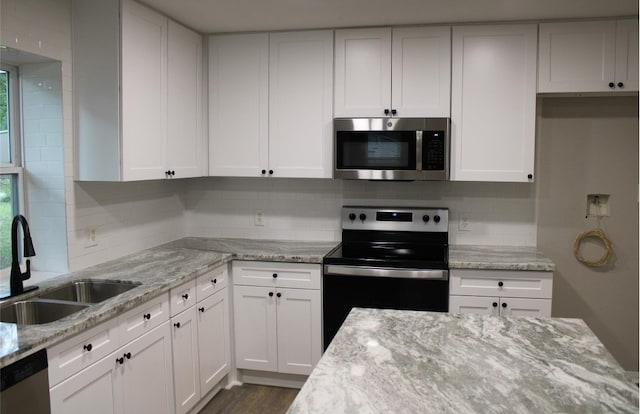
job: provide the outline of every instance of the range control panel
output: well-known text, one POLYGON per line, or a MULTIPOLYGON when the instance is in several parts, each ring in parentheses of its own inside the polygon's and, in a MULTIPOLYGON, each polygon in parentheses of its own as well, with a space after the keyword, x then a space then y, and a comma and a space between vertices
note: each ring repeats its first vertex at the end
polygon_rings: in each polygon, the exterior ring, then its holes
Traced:
POLYGON ((342 211, 342 230, 374 230, 397 231, 434 232, 448 232, 449 210, 446 208, 398 207, 400 208, 386 207, 343 206, 342 211))

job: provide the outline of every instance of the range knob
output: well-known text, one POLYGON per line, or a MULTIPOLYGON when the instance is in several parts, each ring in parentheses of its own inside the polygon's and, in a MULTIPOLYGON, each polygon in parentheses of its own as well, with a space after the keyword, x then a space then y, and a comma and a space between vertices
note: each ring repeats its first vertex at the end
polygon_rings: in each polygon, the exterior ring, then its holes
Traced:
POLYGON ((353 221, 354 220, 356 219, 356 214, 354 213, 350 213, 348 217, 349 217, 349 219, 353 221))
POLYGON ((439 215, 435 215, 433 218, 435 223, 439 223, 440 221, 440 217, 439 215))
POLYGON ((360 220, 364 221, 365 219, 366 221, 366 214, 362 213, 359 216, 360 220))
POLYGON ((423 215, 423 217, 422 218, 425 223, 428 223, 430 219, 429 215, 423 215))

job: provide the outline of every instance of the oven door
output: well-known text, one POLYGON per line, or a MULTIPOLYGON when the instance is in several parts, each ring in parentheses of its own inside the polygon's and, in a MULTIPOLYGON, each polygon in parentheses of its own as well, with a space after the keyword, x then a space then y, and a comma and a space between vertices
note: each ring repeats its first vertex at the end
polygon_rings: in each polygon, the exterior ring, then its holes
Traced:
POLYGON ((326 349, 353 307, 447 312, 449 291, 448 270, 437 269, 433 270, 421 269, 380 268, 332 265, 325 265, 323 276, 323 335, 324 349, 326 349))

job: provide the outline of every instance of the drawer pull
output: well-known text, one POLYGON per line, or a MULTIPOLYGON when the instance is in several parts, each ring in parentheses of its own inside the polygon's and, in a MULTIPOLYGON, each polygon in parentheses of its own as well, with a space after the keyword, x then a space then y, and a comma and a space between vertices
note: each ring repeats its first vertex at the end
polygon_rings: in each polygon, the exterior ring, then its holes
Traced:
POLYGON ((497 302, 493 302, 492 305, 495 309, 498 305, 498 303, 497 302))
POLYGON ((121 358, 116 358, 116 363, 119 363, 121 366, 124 362, 124 357, 119 357, 121 358))
POLYGON ((269 297, 273 297, 274 293, 272 292, 270 292, 268 293, 269 297))
POLYGON ((215 285, 217 283, 217 279, 213 279, 212 281, 211 279, 211 283, 215 285))
POLYGON ((279 291, 276 295, 279 299, 282 295, 279 291))
POLYGON ((151 318, 151 314, 149 313, 143 315, 143 319, 148 320, 152 319, 151 318))
POLYGON ((502 307, 505 308, 507 307, 507 303, 502 303, 502 307))
POLYGON ((205 308, 203 307, 201 307, 197 309, 201 312, 204 312, 205 310, 205 308))
POLYGON ((122 356, 125 357, 127 359, 131 359, 132 354, 129 352, 126 353, 122 356))
POLYGON ((181 325, 180 322, 176 322, 178 323, 174 323, 174 327, 179 328, 180 328, 181 325))
POLYGON ((187 293, 186 293, 182 295, 182 297, 185 301, 188 300, 189 296, 187 293))
POLYGON ((278 274, 277 273, 273 273, 272 277, 274 278, 274 279, 278 277, 278 274))
POLYGON ((498 284, 499 287, 503 287, 504 283, 501 281, 499 281, 498 284))
POLYGON ((83 346, 83 349, 87 351, 88 352, 90 352, 92 349, 92 344, 87 344, 83 346))

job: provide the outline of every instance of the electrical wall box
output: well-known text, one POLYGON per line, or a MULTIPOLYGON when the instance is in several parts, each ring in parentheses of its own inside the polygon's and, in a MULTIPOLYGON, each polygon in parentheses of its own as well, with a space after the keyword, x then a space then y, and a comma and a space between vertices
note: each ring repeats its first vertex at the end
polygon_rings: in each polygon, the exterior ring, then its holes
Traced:
POLYGON ((586 213, 586 217, 600 217, 609 216, 609 202, 610 194, 588 194, 587 197, 586 213))

